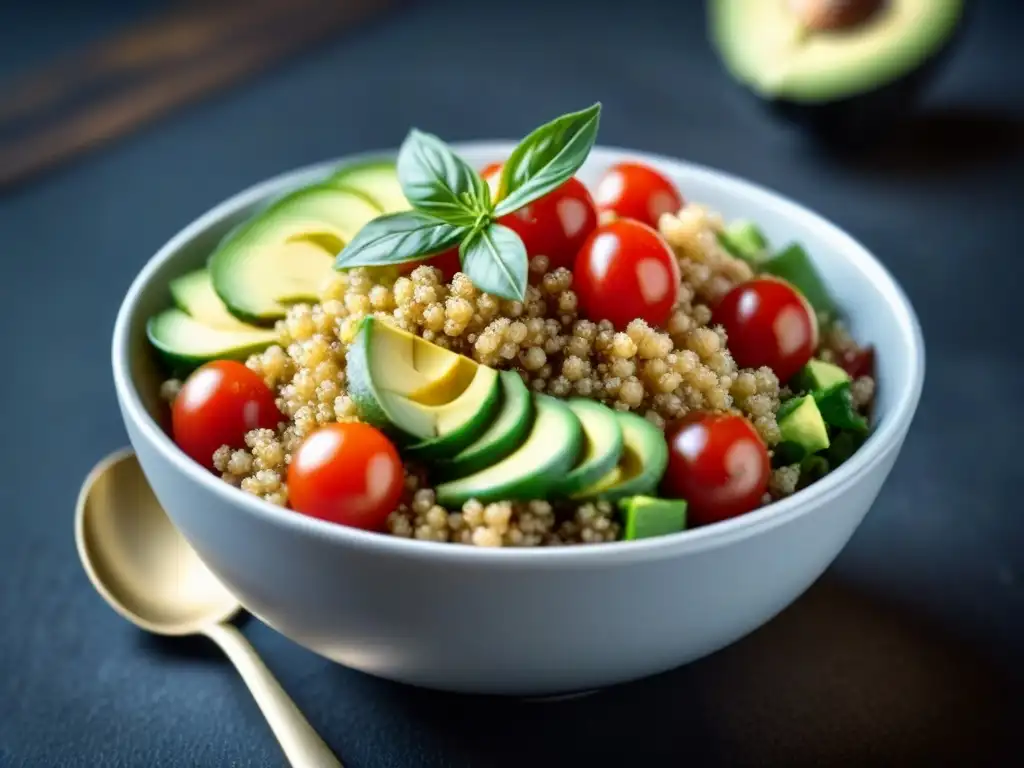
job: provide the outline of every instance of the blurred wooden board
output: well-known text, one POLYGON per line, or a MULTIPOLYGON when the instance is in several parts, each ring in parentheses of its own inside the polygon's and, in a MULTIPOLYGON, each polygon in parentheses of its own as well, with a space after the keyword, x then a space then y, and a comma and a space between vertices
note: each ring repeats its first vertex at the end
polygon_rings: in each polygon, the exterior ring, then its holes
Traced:
POLYGON ((159 16, 56 61, 15 81, 0 101, 0 190, 18 184, 128 133, 176 109, 255 74, 288 57, 351 28, 376 13, 401 5, 399 0, 194 0, 178 3, 159 16))

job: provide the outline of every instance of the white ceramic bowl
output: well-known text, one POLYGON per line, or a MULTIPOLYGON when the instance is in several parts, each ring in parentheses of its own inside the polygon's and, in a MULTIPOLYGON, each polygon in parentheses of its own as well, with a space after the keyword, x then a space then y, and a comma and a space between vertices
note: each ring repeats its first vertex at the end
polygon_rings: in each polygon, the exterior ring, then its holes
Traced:
MULTIPOLYGON (((393 680, 452 691, 529 695, 552 695, 596 688, 652 675, 715 652, 764 624, 803 593, 837 556, 872 504, 897 458, 918 403, 924 372, 924 350, 919 325, 908 300, 888 272, 857 241, 808 210, 766 190, 721 173, 663 157, 596 147, 580 175, 590 185, 608 165, 628 157, 653 164, 673 179, 689 200, 704 202, 727 216, 757 220, 774 243, 798 240, 806 246, 849 319, 856 338, 876 345, 878 384, 875 433, 850 461, 807 490, 746 516, 698 530, 648 540, 576 547, 496 550, 406 540, 324 523, 271 505, 227 485, 180 453, 161 426, 166 417, 157 395, 160 377, 146 343, 146 317, 169 303, 168 279, 201 264, 220 236, 267 198, 325 175, 337 162, 292 172, 252 187, 213 209, 180 232, 150 260, 132 284, 117 317, 112 349, 113 378, 127 431, 145 473, 169 515, 206 562, 251 613, 296 642, 336 662, 393 680)), ((457 149, 475 168, 508 156, 511 142, 457 144, 457 149)))

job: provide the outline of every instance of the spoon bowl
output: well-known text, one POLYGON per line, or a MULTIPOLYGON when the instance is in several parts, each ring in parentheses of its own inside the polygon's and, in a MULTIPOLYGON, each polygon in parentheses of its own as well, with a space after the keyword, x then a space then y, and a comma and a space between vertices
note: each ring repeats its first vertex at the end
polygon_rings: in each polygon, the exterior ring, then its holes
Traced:
POLYGON ((210 624, 229 620, 242 607, 209 570, 169 519, 152 492, 132 451, 122 450, 101 461, 86 479, 78 501, 76 519, 76 540, 82 562, 93 585, 114 610, 138 626, 153 633, 173 636, 197 633, 210 624))
POLYGON ((211 572, 166 515, 152 491, 132 450, 121 450, 100 461, 88 475, 79 494, 75 517, 76 546, 86 573, 98 592, 116 612, 137 626, 152 633, 171 636, 202 634, 214 641, 233 662, 250 689, 292 765, 313 768, 341 768, 338 761, 271 674, 243 635, 227 621, 241 609, 239 602, 211 572))

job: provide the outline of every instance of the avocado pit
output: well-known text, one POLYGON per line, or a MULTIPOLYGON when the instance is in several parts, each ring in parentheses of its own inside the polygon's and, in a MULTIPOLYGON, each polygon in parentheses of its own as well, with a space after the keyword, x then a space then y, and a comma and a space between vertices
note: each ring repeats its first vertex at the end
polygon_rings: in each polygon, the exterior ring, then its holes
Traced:
POLYGON ((806 29, 816 32, 849 30, 860 26, 875 17, 885 4, 885 0, 789 0, 790 11, 795 14, 806 29))

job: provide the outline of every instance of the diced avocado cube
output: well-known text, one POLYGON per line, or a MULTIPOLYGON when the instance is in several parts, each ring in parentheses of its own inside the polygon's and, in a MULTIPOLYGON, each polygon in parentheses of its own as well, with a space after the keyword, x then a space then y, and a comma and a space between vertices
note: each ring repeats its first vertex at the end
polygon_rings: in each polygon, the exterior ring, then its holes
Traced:
POLYGON ((819 411, 826 424, 832 427, 840 429, 846 429, 858 432, 865 432, 868 428, 868 422, 862 415, 858 413, 854 405, 850 388, 850 381, 846 380, 822 390, 817 390, 812 394, 819 411))
POLYGON ((836 365, 822 360, 811 359, 797 375, 795 381, 796 386, 805 391, 813 391, 827 389, 839 383, 852 381, 850 375, 842 368, 836 365))
POLYGON ((736 257, 752 263, 763 261, 769 243, 759 228, 752 222, 744 220, 734 221, 724 232, 719 233, 719 241, 726 250, 736 257))
POLYGON ((779 253, 760 264, 760 269, 764 272, 786 280, 801 292, 816 312, 832 317, 837 314, 837 307, 805 250, 798 244, 791 244, 779 253))
POLYGON ((633 540, 661 536, 682 531, 686 525, 687 501, 679 499, 663 499, 646 496, 633 496, 622 500, 620 504, 624 525, 624 540, 633 540))
POLYGON ((776 449, 776 455, 785 457, 786 463, 799 461, 805 456, 828 448, 830 444, 827 426, 812 395, 789 399, 780 409, 777 418, 781 436, 780 444, 776 449))

